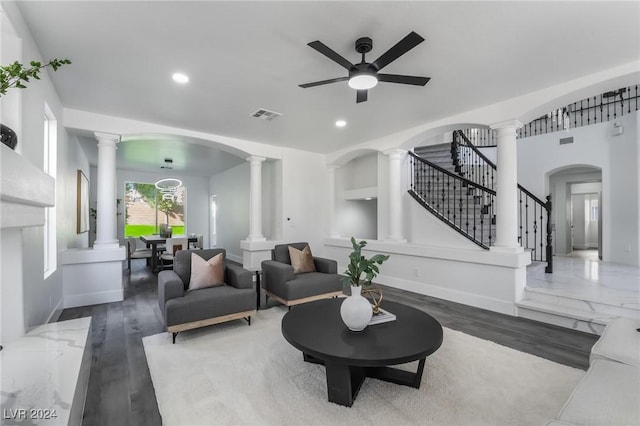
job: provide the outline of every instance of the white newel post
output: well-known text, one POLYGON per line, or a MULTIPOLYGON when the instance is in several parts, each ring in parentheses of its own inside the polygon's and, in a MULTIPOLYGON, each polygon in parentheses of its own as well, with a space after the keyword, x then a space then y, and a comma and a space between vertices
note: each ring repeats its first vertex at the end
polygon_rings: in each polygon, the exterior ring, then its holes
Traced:
POLYGON ((394 242, 407 242, 403 237, 402 228, 402 197, 403 193, 402 182, 402 163, 406 155, 407 151, 400 149, 392 149, 384 152, 389 158, 389 233, 387 241, 394 242))
POLYGON ((516 120, 510 120, 492 125, 489 128, 498 130, 497 151, 497 179, 496 202, 496 239, 492 250, 518 252, 524 251, 518 240, 518 214, 517 191, 517 158, 516 131, 523 124, 516 120))
POLYGON ((262 233, 262 163, 267 158, 256 156, 251 156, 246 159, 250 162, 250 233, 246 240, 253 241, 262 241, 266 240, 262 233))
POLYGON ((94 243, 94 249, 119 248, 119 243, 117 238, 116 227, 116 146, 120 139, 119 135, 100 133, 95 132, 95 136, 98 141, 97 196, 96 240, 94 243))
POLYGON ((329 237, 334 238, 339 237, 339 234, 336 228, 335 218, 336 192, 336 180, 335 176, 336 170, 339 166, 331 164, 327 166, 328 170, 328 214, 328 231, 329 237))

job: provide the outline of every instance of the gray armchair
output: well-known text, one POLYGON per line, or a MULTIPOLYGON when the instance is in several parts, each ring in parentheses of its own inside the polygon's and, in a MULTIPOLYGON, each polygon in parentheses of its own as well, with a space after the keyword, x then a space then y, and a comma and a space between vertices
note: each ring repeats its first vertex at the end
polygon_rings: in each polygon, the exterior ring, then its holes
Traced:
POLYGON ((335 260, 317 257, 313 257, 316 271, 295 274, 290 259, 288 247, 291 246, 299 250, 303 250, 307 243, 303 242, 276 245, 272 251, 272 260, 262 261, 262 286, 267 299, 270 297, 285 305, 290 307, 295 305, 325 298, 335 297, 343 293, 341 278, 337 273, 337 264, 335 260))
POLYGON ((158 275, 158 290, 159 306, 167 331, 173 333, 173 344, 178 332, 227 321, 243 318, 250 324, 251 316, 256 313, 256 306, 255 293, 252 273, 244 268, 227 262, 225 249, 203 249, 178 251, 175 256, 173 270, 161 271, 158 275), (192 290, 188 290, 191 276, 191 256, 192 252, 206 260, 223 252, 224 266, 224 285, 213 287, 192 290))

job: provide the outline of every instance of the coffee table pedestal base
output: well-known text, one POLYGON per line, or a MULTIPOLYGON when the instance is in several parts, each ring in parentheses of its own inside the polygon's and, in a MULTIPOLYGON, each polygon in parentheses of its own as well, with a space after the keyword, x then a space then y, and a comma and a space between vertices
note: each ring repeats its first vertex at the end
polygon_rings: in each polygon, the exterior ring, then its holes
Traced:
POLYGON ((312 363, 324 365, 326 370, 328 401, 345 406, 351 407, 365 378, 369 377, 401 385, 419 388, 421 381, 425 362, 425 358, 420 359, 418 367, 415 373, 390 367, 362 367, 330 362, 303 353, 304 361, 312 363))

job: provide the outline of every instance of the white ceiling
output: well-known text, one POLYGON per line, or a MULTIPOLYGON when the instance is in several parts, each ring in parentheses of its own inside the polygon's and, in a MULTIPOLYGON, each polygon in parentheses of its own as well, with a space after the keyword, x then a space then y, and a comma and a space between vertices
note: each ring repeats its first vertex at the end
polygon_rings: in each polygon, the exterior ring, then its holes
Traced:
MULTIPOLYGON (((640 59, 639 2, 580 2, 419 2, 380 1, 376 2, 288 2, 146 1, 142 2, 56 1, 25 1, 18 4, 45 59, 69 57, 74 63, 51 75, 65 107, 163 124, 276 145, 327 153, 431 121, 640 59), (352 62, 360 61, 353 44, 358 37, 370 36, 375 46, 366 59, 371 62, 412 30, 427 40, 385 68, 384 72, 432 77, 425 87, 383 83, 369 91, 369 102, 355 104, 355 93, 345 82, 305 89, 297 84, 344 76, 347 71, 305 44, 318 39, 352 62), (285 114, 274 121, 265 121, 249 117, 259 107, 285 114), (179 70, 189 74, 191 81, 184 87, 171 82, 171 74, 179 70), (340 118, 347 120, 347 127, 338 130, 333 123, 340 118)), ((147 151, 135 146, 130 153, 142 152, 146 161, 147 151)))

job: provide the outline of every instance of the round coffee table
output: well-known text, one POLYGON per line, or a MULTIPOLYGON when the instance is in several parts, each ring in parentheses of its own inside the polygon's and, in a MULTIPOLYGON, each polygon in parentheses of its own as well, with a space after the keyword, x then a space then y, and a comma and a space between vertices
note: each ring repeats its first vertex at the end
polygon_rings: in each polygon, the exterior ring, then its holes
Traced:
POLYGON ((284 315, 281 326, 284 338, 293 346, 303 352, 303 357, 305 361, 324 365, 326 370, 328 397, 329 401, 346 406, 351 406, 365 378, 370 377, 398 384, 419 388, 426 358, 440 347, 443 337, 442 327, 434 318, 422 311, 402 304, 385 301, 383 305, 384 309, 396 315, 396 320, 380 324, 371 325, 361 332, 350 331, 342 321, 339 310, 343 299, 328 299, 296 306, 284 315), (415 373, 387 366, 410 362, 419 360, 419 365, 415 373))

